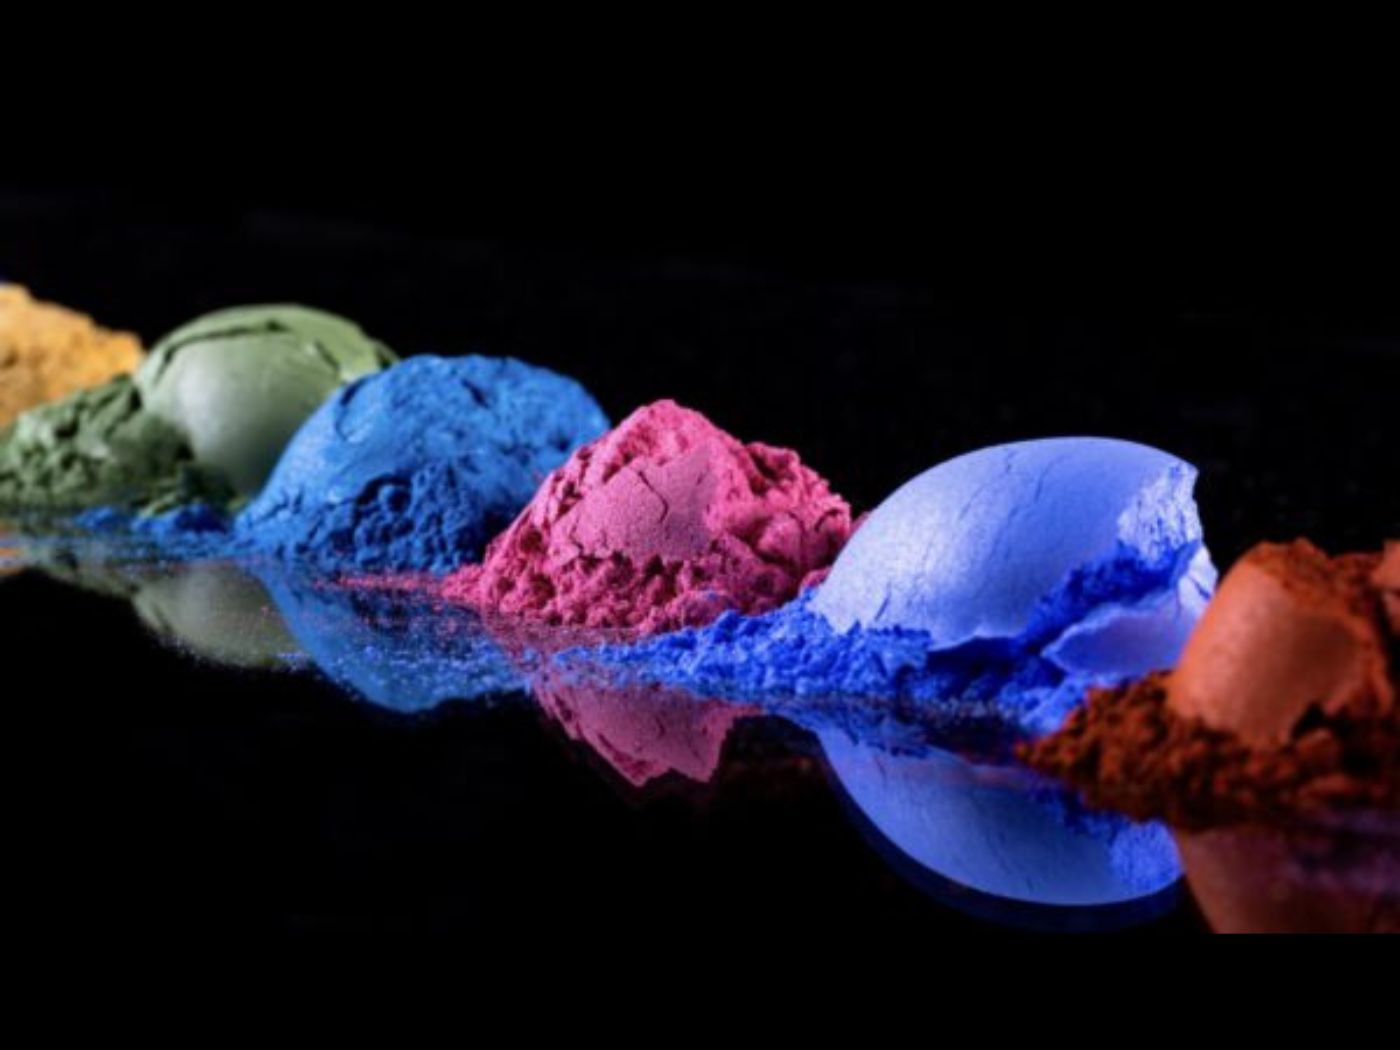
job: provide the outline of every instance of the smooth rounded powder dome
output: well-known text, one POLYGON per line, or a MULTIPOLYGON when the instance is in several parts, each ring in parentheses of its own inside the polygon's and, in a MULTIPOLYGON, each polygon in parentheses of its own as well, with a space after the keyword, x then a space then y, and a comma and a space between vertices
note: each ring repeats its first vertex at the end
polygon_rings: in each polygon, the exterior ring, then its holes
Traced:
POLYGON ((299 305, 246 306, 209 314, 174 331, 157 344, 134 378, 147 410, 185 436, 199 464, 223 476, 238 495, 249 495, 261 488, 293 434, 333 391, 347 382, 382 369, 396 360, 394 354, 346 319, 299 305))

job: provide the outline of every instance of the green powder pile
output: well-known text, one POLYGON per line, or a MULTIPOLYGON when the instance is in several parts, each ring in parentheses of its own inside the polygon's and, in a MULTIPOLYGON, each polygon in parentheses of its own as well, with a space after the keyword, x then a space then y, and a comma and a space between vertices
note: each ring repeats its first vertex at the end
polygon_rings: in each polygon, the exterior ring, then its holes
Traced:
POLYGON ((224 499, 228 493, 218 479, 196 465, 189 445, 175 428, 143 409, 141 398, 130 378, 125 376, 29 411, 0 435, 0 509, 19 511, 75 511, 97 506, 159 509, 200 499, 224 499))

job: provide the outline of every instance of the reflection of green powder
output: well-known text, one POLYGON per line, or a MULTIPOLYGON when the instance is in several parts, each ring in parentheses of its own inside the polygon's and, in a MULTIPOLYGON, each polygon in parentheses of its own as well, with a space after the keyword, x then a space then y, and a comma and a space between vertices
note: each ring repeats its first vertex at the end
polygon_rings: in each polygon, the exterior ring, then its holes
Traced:
POLYGON ((279 667, 297 659, 300 649, 262 583, 233 564, 218 561, 169 567, 144 581, 131 600, 139 617, 161 637, 195 655, 219 664, 238 667, 279 667))
POLYGON ((129 377, 121 377, 106 384, 29 411, 0 436, 0 507, 53 511, 74 510, 100 505, 159 506, 224 495, 222 488, 207 473, 195 467, 187 444, 172 427, 142 410, 140 397, 129 377))
POLYGON ((171 333, 154 348, 134 378, 147 408, 186 437, 198 462, 219 472, 242 497, 259 490, 295 431, 339 386, 396 362, 394 354, 344 318, 296 305, 240 307, 207 315, 171 333))

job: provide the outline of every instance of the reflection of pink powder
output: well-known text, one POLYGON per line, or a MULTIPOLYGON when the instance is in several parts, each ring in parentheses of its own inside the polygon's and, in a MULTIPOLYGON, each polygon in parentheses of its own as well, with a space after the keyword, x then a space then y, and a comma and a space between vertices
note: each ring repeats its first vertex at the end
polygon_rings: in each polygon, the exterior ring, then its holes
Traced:
POLYGON ((609 434, 580 450, 550 476, 518 519, 488 547, 483 564, 462 569, 447 579, 443 593, 451 600, 555 625, 626 628, 647 634, 706 623, 729 608, 755 614, 780 606, 829 567, 851 532, 850 507, 792 452, 760 444, 742 444, 697 413, 664 400, 639 410, 609 434))
POLYGON ((696 699, 680 691, 654 686, 601 687, 595 683, 575 683, 540 675, 531 682, 531 690, 545 711, 574 739, 584 742, 631 784, 639 787, 671 771, 701 783, 709 782, 718 766, 725 741, 735 722, 755 711, 721 701, 696 699))

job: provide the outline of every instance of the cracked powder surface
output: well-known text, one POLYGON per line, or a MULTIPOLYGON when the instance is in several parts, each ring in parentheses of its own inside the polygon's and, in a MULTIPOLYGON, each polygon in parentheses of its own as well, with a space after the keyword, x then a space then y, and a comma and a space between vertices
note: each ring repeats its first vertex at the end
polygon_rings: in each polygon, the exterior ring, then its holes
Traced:
POLYGON ((515 522, 489 546, 483 563, 449 576, 443 592, 451 600, 554 625, 627 628, 646 635, 709 622, 728 609, 758 614, 781 606, 830 566, 852 532, 850 506, 791 451, 757 443, 743 444, 698 413, 667 400, 641 408, 611 432, 581 449, 551 475, 515 522))

